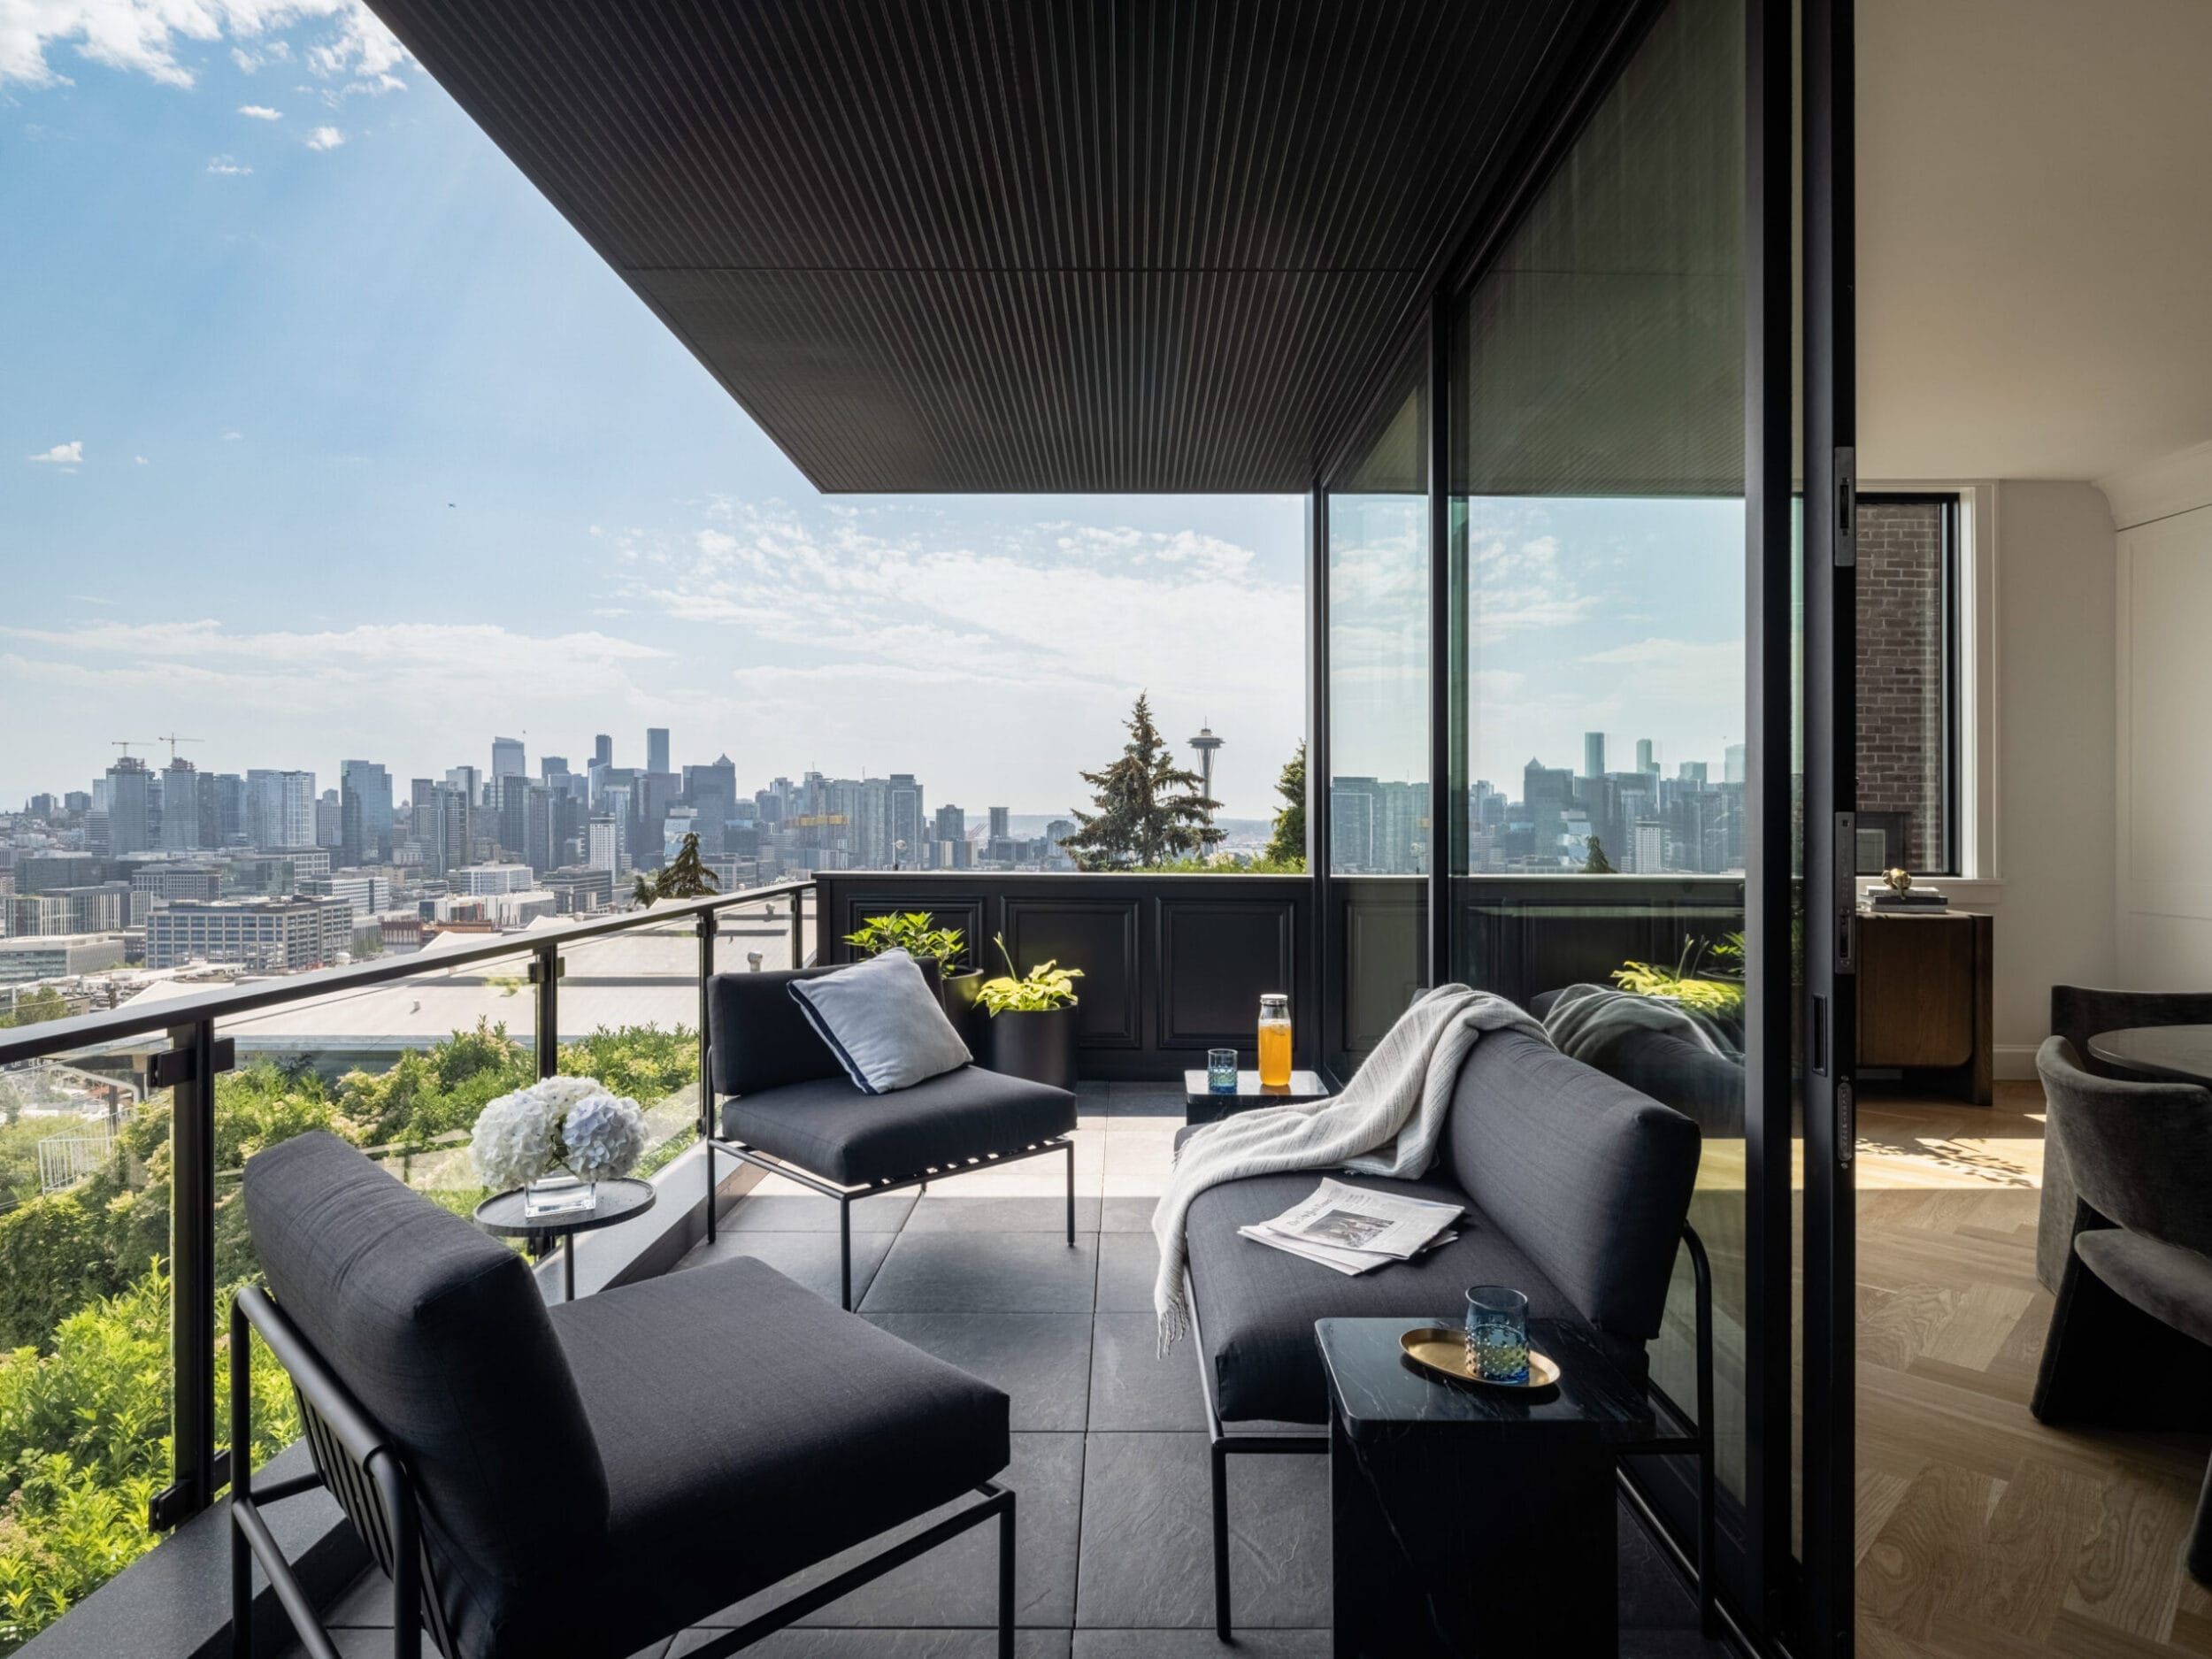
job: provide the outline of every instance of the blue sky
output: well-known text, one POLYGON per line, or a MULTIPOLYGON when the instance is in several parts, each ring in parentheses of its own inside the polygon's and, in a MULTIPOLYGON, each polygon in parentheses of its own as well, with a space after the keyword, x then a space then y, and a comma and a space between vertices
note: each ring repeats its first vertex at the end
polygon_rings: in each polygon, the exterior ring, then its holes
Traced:
POLYGON ((1129 696, 1144 686, 1175 738, 1209 719, 1227 736, 1222 789, 1232 811, 1260 816, 1303 720, 1300 643, 1303 504, 1294 499, 822 498, 419 68, 359 51, 316 63, 355 24, 278 8, 269 27, 142 50, 144 7, 31 1, 35 60, 17 24, 0 24, 0 526, 10 599, 0 622, 0 699, 13 713, 0 755, 0 800, 84 785, 122 739, 183 732, 202 766, 311 765, 333 781, 342 755, 383 758, 401 779, 488 757, 491 734, 527 729, 530 752, 587 753, 598 729, 638 764, 645 726, 669 725, 680 760, 730 753, 743 776, 914 769, 936 801, 1056 811, 1082 798, 1073 769, 1110 757, 1129 696), (1278 650, 1230 650, 1228 623, 1280 640, 1278 650), (87 58, 83 21, 132 50, 87 58))
MULTIPOLYGON (((203 767, 310 766, 332 783, 342 755, 382 759, 401 780, 488 758, 495 731, 574 759, 605 729, 625 763, 641 762, 644 726, 670 726, 680 762, 728 752, 749 781, 814 767, 841 775, 914 770, 935 802, 1056 811, 1083 798, 1074 771, 1111 755, 1130 695, 1147 687, 1171 737, 1208 721, 1226 736, 1218 788, 1232 816, 1271 813, 1272 779, 1302 729, 1302 503, 1295 498, 822 498, 447 97, 350 0, 10 0, 0 33, 0 526, 9 602, 0 616, 0 801, 84 785, 123 740, 180 731, 203 767)), ((1732 504, 1479 503, 1478 773, 1515 777, 1530 753, 1573 764, 1587 726, 1658 739, 1667 758, 1710 759, 1740 733, 1740 517, 1732 504)), ((1417 731, 1340 732, 1341 770, 1417 776, 1417 731)), ((1347 681, 1405 651, 1385 556, 1373 631, 1342 652, 1347 681)))

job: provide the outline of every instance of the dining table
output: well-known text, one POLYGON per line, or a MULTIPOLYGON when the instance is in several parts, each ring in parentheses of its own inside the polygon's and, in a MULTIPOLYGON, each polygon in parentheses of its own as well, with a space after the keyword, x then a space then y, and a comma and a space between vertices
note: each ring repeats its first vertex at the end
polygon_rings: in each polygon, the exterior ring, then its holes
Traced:
POLYGON ((2190 1081, 2212 1087, 2212 1025, 2193 1024, 2121 1028, 2092 1035, 2088 1042, 2089 1056, 2105 1064, 2147 1079, 2190 1081))

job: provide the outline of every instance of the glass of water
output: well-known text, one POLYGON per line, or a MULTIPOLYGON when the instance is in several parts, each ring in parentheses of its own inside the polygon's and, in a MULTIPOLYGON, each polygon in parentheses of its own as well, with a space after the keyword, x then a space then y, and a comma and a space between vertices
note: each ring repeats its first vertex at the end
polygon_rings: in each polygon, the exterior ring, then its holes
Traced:
POLYGON ((1208 1050, 1208 1076, 1210 1091, 1216 1094, 1234 1094, 1238 1088, 1238 1050, 1233 1048, 1214 1048, 1208 1050))
POLYGON ((1471 1371, 1483 1380, 1494 1383, 1525 1384, 1529 1379, 1528 1298, 1525 1294, 1505 1286, 1476 1286, 1467 1292, 1466 1340, 1471 1371))

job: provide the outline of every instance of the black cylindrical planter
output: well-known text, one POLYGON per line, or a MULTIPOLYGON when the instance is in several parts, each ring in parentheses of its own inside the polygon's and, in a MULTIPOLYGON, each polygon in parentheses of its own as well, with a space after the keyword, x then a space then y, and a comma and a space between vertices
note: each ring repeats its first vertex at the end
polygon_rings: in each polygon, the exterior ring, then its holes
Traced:
POLYGON ((1073 1003, 1047 1011, 1006 1012, 983 1017, 987 1035, 985 1064, 994 1071, 1072 1091, 1076 1084, 1075 1046, 1077 1006, 1073 1003))
POLYGON ((985 1040, 984 1027, 987 1018, 978 1006, 978 995, 985 976, 979 968, 972 968, 940 972, 940 995, 945 1015, 974 1056, 982 1056, 985 1040))

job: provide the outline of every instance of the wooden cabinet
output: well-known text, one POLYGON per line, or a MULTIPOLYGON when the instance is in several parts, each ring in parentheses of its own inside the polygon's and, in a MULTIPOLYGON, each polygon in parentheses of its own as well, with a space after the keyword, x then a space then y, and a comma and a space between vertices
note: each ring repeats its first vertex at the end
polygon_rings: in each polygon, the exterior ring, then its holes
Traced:
POLYGON ((1905 1072, 1908 1081, 1944 1089, 1979 1105, 1991 1102, 1993 1036, 1993 923, 1987 914, 1947 913, 1932 916, 1863 911, 1860 919, 1858 1064, 1862 1071, 1896 1069, 1905 1072))

